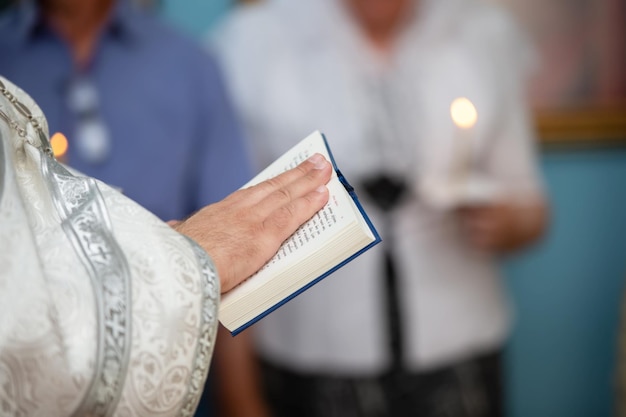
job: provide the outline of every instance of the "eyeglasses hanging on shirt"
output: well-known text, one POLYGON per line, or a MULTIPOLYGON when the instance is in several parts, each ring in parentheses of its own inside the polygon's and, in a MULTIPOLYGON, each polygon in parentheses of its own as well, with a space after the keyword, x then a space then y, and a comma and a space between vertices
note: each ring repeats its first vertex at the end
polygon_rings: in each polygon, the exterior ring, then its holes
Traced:
POLYGON ((362 186, 367 196, 375 206, 386 212, 391 211, 407 200, 410 195, 410 173, 414 160, 413 156, 414 150, 410 140, 404 137, 408 132, 402 130, 406 127, 400 119, 400 114, 405 110, 401 108, 403 102, 397 97, 398 93, 396 82, 393 78, 394 74, 378 74, 380 76, 368 79, 370 111, 368 119, 370 125, 368 131, 370 145, 374 145, 379 158, 379 166, 367 177, 362 180, 362 186))
POLYGON ((110 133, 102 118, 100 107, 100 99, 96 86, 89 77, 80 75, 70 79, 67 85, 67 105, 73 116, 74 124, 73 134, 71 140, 74 144, 76 151, 85 162, 96 165, 100 164, 107 160, 111 152, 111 142, 110 133))

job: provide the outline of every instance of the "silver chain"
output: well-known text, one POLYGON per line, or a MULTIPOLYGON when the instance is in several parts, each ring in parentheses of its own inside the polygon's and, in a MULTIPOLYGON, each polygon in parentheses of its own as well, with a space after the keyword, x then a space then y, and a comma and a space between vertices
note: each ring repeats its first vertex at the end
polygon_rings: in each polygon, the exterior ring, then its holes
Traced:
MULTIPOLYGON (((17 99, 6 87, 2 81, 0 81, 0 91, 17 110, 21 115, 28 119, 28 121, 36 131, 39 138, 42 149, 49 157, 55 157, 49 141, 40 124, 35 118, 29 108, 17 99)), ((9 126, 17 132, 20 137, 25 138, 27 134, 26 129, 20 126, 16 121, 11 119, 7 114, 0 110, 0 118, 6 121, 9 126)))

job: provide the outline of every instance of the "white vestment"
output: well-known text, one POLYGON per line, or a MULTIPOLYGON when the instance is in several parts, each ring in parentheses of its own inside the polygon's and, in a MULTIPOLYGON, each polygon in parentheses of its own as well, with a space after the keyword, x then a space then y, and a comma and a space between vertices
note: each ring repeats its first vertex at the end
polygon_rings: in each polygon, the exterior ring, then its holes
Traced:
POLYGON ((0 79, 0 415, 54 417, 77 416, 191 416, 195 411, 207 373, 216 335, 219 284, 213 264, 204 251, 141 207, 112 188, 91 178, 73 174, 45 152, 47 132, 45 117, 31 98, 5 79, 0 79))

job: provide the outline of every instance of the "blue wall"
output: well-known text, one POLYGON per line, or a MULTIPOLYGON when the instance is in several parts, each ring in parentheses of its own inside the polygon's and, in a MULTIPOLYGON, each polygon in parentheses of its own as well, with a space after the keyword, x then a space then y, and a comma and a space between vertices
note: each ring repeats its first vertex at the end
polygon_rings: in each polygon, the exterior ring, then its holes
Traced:
MULTIPOLYGON (((611 415, 616 333, 623 281, 626 277, 626 148, 610 150, 563 151, 543 152, 541 162, 553 208, 552 228, 541 245, 506 264, 510 293, 517 307, 517 322, 509 347, 507 357, 510 372, 507 383, 509 417, 607 417, 611 415)), ((229 7, 231 0, 164 0, 164 16, 191 34, 200 35, 229 7)))
POLYGON ((518 321, 509 347, 508 360, 511 372, 508 385, 509 395, 509 416, 514 417, 597 417, 610 416, 613 405, 613 383, 616 352, 616 336, 622 288, 626 275, 626 149, 611 150, 543 152, 542 165, 552 202, 553 216, 551 229, 544 242, 531 252, 508 263, 510 293, 517 305, 518 321))
POLYGON ((199 37, 204 34, 207 29, 212 26, 235 1, 233 0, 162 0, 160 2, 163 14, 168 20, 186 32, 199 37))

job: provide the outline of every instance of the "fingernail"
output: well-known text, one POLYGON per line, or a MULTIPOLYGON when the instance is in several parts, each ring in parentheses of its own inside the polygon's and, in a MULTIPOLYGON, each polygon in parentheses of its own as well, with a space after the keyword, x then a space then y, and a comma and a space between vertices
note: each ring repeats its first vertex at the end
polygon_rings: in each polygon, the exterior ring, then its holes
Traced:
POLYGON ((326 160, 323 155, 322 155, 318 153, 315 154, 309 158, 309 161, 314 164, 315 169, 323 169, 326 165, 326 160))
POLYGON ((323 185, 321 186, 320 186, 315 190, 316 192, 321 194, 326 192, 327 191, 327 187, 323 185))

